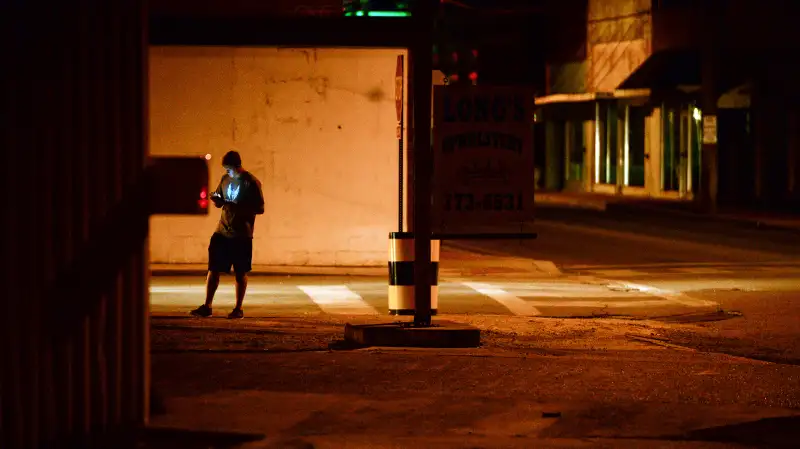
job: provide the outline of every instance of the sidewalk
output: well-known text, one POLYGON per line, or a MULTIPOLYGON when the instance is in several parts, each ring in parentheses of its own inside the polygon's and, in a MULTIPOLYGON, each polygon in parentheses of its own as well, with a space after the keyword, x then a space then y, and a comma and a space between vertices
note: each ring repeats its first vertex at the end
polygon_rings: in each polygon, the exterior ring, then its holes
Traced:
POLYGON ((592 193, 554 192, 536 192, 535 203, 540 206, 569 207, 610 212, 646 212, 651 215, 655 214, 675 218, 688 218, 742 224, 758 228, 787 230, 800 232, 800 210, 796 213, 786 213, 739 209, 722 208, 715 214, 709 214, 696 210, 696 205, 690 201, 592 193))
POLYGON ((351 348, 337 346, 345 320, 304 318, 231 321, 226 320, 154 319, 152 336, 154 403, 160 410, 149 421, 153 429, 181 429, 170 443, 157 447, 324 448, 385 448, 674 447, 731 447, 731 443, 764 447, 793 447, 798 438, 800 391, 786 383, 800 374, 800 367, 767 363, 720 354, 698 352, 659 343, 660 332, 675 325, 650 321, 600 320, 557 320, 486 316, 462 318, 483 329, 483 347, 475 349, 351 348), (188 445, 193 434, 196 445, 188 445))

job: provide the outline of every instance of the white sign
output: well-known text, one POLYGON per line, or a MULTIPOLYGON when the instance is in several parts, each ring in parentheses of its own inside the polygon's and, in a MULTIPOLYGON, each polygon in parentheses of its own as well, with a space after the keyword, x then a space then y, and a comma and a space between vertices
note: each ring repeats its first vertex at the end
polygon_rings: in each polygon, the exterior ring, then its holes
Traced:
POLYGON ((434 229, 443 232, 456 229, 467 233, 470 226, 490 224, 497 225, 533 220, 534 192, 533 124, 533 92, 527 89, 484 86, 434 86, 434 138, 433 223, 434 229))
POLYGON ((711 115, 707 115, 703 117, 703 135, 702 144, 717 144, 717 116, 711 115))

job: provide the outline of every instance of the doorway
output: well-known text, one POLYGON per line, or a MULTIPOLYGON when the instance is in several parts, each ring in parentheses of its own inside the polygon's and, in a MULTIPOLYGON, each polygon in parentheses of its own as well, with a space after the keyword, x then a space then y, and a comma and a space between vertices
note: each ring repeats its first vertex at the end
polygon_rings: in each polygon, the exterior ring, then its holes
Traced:
POLYGON ((676 108, 668 108, 664 107, 663 124, 662 171, 662 184, 661 189, 665 192, 678 192, 680 188, 681 144, 680 110, 676 108))
POLYGON ((665 193, 670 192, 676 193, 682 198, 691 198, 699 185, 701 173, 702 127, 702 113, 700 109, 691 104, 678 107, 665 107, 663 125, 662 178, 662 189, 665 193))
POLYGON ((645 187, 645 161, 646 133, 645 128, 646 118, 649 113, 648 108, 641 106, 626 106, 626 138, 624 152, 624 185, 632 187, 645 187))

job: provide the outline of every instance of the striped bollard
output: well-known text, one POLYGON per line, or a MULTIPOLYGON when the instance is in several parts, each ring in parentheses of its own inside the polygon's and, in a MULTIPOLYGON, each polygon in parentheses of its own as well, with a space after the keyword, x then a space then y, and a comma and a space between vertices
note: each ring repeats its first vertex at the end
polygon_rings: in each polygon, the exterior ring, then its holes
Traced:
MULTIPOLYGON (((414 260, 415 262, 414 234, 409 232, 392 232, 389 237, 390 241, 389 250, 389 314, 394 315, 413 315, 415 311, 414 260)), ((438 307, 438 279, 440 248, 440 240, 431 240, 431 260, 432 264, 431 295, 431 314, 436 316, 438 307)))

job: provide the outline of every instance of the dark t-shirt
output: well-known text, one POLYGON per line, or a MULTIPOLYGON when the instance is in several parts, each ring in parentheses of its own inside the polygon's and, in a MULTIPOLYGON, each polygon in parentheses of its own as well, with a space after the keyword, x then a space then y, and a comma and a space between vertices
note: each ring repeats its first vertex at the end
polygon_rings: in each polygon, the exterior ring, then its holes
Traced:
POLYGON ((231 204, 227 202, 223 205, 219 223, 215 232, 228 237, 238 237, 253 238, 255 216, 264 213, 264 200, 260 182, 249 172, 243 171, 236 180, 225 174, 222 178, 214 193, 221 196, 226 200, 235 202, 231 204))

